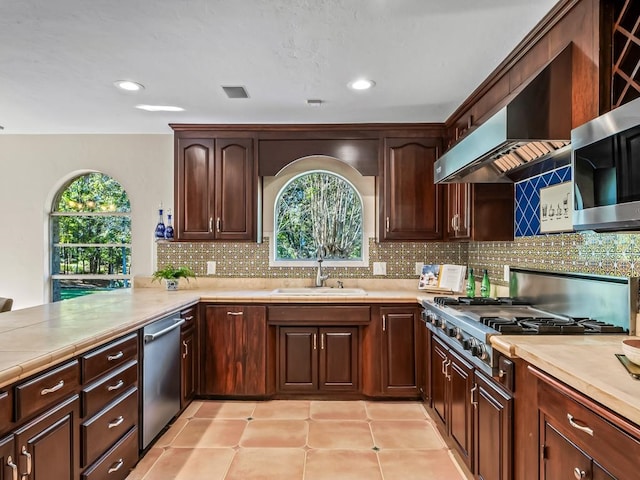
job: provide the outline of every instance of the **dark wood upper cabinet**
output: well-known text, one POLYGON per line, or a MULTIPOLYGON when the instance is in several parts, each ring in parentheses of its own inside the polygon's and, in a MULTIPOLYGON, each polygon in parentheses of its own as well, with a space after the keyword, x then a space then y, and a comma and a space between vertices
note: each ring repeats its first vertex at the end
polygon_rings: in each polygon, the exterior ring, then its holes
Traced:
POLYGON ((227 138, 203 136, 199 138, 177 135, 175 141, 176 146, 175 169, 175 215, 176 239, 188 241, 217 240, 252 240, 255 236, 256 218, 255 214, 256 182, 253 142, 252 138, 227 138))
POLYGON ((440 138, 386 138, 384 141, 382 190, 380 200, 380 240, 439 240, 443 238, 442 219, 443 187, 434 183, 434 164, 440 152, 440 138))
POLYGON ((498 241, 509 241, 514 239, 514 185, 510 183, 497 183, 495 184, 447 184, 446 221, 447 240, 498 241))

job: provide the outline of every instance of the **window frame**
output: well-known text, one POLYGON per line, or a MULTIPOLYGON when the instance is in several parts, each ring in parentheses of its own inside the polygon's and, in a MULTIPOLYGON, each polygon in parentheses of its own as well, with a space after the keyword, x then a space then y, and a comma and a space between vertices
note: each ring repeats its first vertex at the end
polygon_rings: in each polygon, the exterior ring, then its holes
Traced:
POLYGON ((278 204, 283 192, 295 181, 301 177, 312 174, 317 173, 327 174, 336 177, 345 182, 351 187, 356 194, 361 207, 361 258, 356 260, 345 260, 327 259, 323 261, 323 266, 328 267, 369 267, 369 254, 368 243, 365 232, 365 203, 361 193, 351 180, 341 173, 321 168, 310 168, 310 169, 297 173, 287 180, 278 191, 274 198, 273 227, 273 237, 270 242, 269 267, 315 267, 318 261, 314 259, 302 259, 290 260, 277 258, 278 204))
POLYGON ((55 193, 52 200, 51 207, 48 217, 48 230, 49 234, 48 249, 49 278, 48 285, 48 296, 50 302, 62 301, 62 298, 54 300, 54 281, 59 280, 122 280, 128 283, 128 287, 117 288, 112 290, 120 290, 131 288, 133 280, 130 266, 128 274, 52 274, 56 248, 72 247, 91 248, 128 248, 130 261, 132 260, 132 241, 125 243, 76 243, 54 242, 54 218, 59 217, 124 217, 129 218, 129 233, 134 232, 131 225, 132 215, 130 206, 128 211, 95 211, 91 212, 73 211, 61 211, 57 210, 62 195, 74 182, 83 177, 96 174, 102 175, 111 179, 117 183, 125 193, 130 204, 129 195, 120 182, 105 173, 97 171, 90 171, 74 176, 63 184, 55 193))

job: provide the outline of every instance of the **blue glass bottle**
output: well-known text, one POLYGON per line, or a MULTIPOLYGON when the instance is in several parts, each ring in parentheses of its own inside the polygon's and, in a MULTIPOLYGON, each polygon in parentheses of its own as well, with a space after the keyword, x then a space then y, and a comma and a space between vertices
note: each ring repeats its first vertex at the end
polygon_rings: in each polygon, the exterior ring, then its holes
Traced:
POLYGON ((174 229, 172 225, 172 211, 171 209, 167 209, 167 224, 165 229, 165 233, 164 235, 166 240, 173 240, 174 238, 174 229))
POLYGON ((163 216, 163 210, 162 203, 160 203, 159 212, 159 217, 158 222, 155 229, 155 236, 156 240, 164 239, 165 237, 165 226, 163 216))

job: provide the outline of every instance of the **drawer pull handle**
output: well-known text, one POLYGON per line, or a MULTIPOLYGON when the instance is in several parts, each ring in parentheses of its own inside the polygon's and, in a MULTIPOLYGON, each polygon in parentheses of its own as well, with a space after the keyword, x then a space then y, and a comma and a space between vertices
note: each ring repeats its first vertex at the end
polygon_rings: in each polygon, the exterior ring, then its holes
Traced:
POLYGON ((185 322, 186 322, 190 321, 194 319, 194 316, 192 315, 184 318, 185 322))
POLYGON ((216 228, 217 232, 220 232, 221 230, 221 219, 219 216, 216 221, 216 228))
POLYGON ((21 450, 21 455, 25 456, 27 465, 26 466, 26 472, 21 476, 24 477, 28 477, 32 472, 32 456, 27 450, 26 446, 23 446, 21 450))
POLYGON ((188 345, 186 341, 182 341, 183 347, 184 347, 184 351, 182 355, 182 358, 186 358, 188 355, 188 345))
POLYGON ((229 311, 228 310, 227 315, 234 316, 242 316, 243 314, 243 312, 233 312, 229 311))
POLYGON ((64 380, 60 380, 55 386, 49 388, 45 388, 41 390, 41 396, 56 392, 64 387, 64 380))
POLYGON ((574 470, 574 477, 579 480, 582 479, 586 478, 586 472, 582 470, 578 467, 577 466, 574 470))
POLYGON ((208 228, 209 233, 212 233, 213 231, 213 217, 210 217, 209 222, 209 230, 208 228))
POLYGON ((113 385, 109 385, 107 388, 108 391, 114 391, 119 389, 123 387, 124 386, 124 382, 121 378, 117 383, 113 385))
POLYGON ((118 461, 113 464, 112 465, 108 470, 109 475, 110 474, 118 471, 124 464, 124 462, 122 458, 121 457, 118 461))
POLYGON ((478 389, 478 385, 476 384, 475 384, 470 393, 470 402, 474 409, 477 409, 478 403, 478 402, 474 400, 475 394, 478 389))
POLYGON ((118 353, 111 355, 110 354, 107 358, 108 361, 114 361, 119 359, 123 357, 124 355, 125 354, 121 351, 118 352, 118 353))
POLYGON ((6 465, 12 470, 11 479, 12 480, 18 480, 18 468, 16 464, 13 461, 11 456, 8 456, 6 465))
POLYGON ((117 427, 123 423, 124 421, 124 417, 122 416, 120 416, 108 424, 108 427, 109 429, 117 427))
POLYGON ((593 430, 587 426, 581 425, 575 421, 573 416, 572 415, 568 413, 567 416, 568 421, 571 426, 590 435, 591 436, 595 435, 594 434, 593 430))

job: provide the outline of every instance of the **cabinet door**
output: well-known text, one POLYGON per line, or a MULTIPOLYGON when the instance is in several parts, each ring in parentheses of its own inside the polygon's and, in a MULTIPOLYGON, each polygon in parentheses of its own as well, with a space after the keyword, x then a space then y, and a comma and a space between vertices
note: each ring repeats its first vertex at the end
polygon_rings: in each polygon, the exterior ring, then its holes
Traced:
POLYGON ((31 472, 30 480, 72 480, 77 478, 78 466, 78 433, 79 397, 76 395, 16 431, 15 438, 18 456, 18 467, 21 474, 31 472))
POLYGON ((15 454, 15 445, 13 436, 8 436, 0 440, 0 480, 13 480, 14 478, 18 478, 18 468, 16 463, 17 461, 15 454))
POLYGON ((231 139, 217 138, 215 148, 216 170, 215 198, 216 206, 216 227, 215 238, 221 240, 250 240, 255 237, 254 220, 254 172, 253 139, 231 139))
POLYGON ((431 340, 430 370, 431 372, 431 404, 434 410, 440 418, 446 425, 448 408, 447 407, 447 395, 448 377, 446 373, 449 360, 446 347, 439 341, 435 335, 432 335, 431 340))
POLYGON ((384 158, 384 182, 382 214, 380 220, 381 233, 380 240, 434 240, 443 238, 442 225, 442 207, 443 191, 442 186, 434 184, 434 165, 439 153, 439 141, 435 139, 403 138, 405 139, 385 139, 384 158))
POLYGON ((472 465, 472 450, 473 440, 471 395, 471 391, 473 387, 473 367, 450 350, 448 353, 450 360, 449 367, 447 371, 450 391, 449 402, 450 408, 448 422, 449 426, 448 430, 451 437, 457 445, 460 453, 463 459, 469 468, 473 470, 472 465))
POLYGON ((208 306, 206 309, 202 343, 202 355, 203 361, 201 382, 203 394, 216 395, 257 395, 264 394, 266 387, 266 316, 264 307, 256 306, 208 306))
POLYGON ((185 408, 190 402, 194 398, 196 385, 196 375, 195 354, 194 350, 195 346, 195 328, 189 328, 181 332, 181 346, 182 350, 181 357, 181 409, 185 408))
POLYGON ((279 390, 283 392, 314 392, 318 390, 318 329, 311 327, 279 327, 278 361, 279 367, 279 390))
POLYGON ((446 217, 447 225, 447 237, 451 239, 469 239, 471 231, 470 228, 470 216, 471 184, 447 184, 447 213, 446 217))
POLYGON ((512 468, 513 420, 513 400, 511 396, 494 386, 481 375, 476 372, 475 377, 474 400, 474 458, 475 472, 479 480, 511 480, 513 476, 512 468))
POLYGON ((242 392, 242 384, 238 380, 238 376, 242 377, 243 329, 243 308, 236 306, 207 306, 206 310, 203 337, 203 355, 202 379, 203 393, 211 395, 230 395, 242 392))
POLYGON ((260 306, 247 306, 243 308, 243 364, 242 377, 239 382, 243 388, 242 393, 245 395, 266 395, 266 340, 267 336, 266 315, 266 307, 260 306))
POLYGON ((358 327, 346 328, 319 328, 320 347, 319 364, 319 389, 335 391, 358 391, 359 385, 358 327))
POLYGON ((554 480, 563 479, 580 478, 581 472, 585 472, 583 478, 588 479, 592 479, 591 470, 592 463, 591 458, 586 455, 550 424, 546 420, 545 416, 542 414, 541 423, 541 434, 543 435, 542 442, 544 450, 541 460, 541 464, 540 468, 542 480, 554 480))
POLYGON ((214 218, 215 214, 214 201, 215 176, 214 165, 214 140, 210 138, 193 139, 189 138, 178 138, 176 147, 177 151, 175 201, 176 213, 175 217, 176 227, 176 239, 181 240, 214 240, 214 218))
POLYGON ((384 393, 395 395, 416 396, 418 391, 417 382, 416 347, 416 318, 417 310, 412 308, 391 308, 382 307, 380 311, 382 319, 382 384, 384 393))

